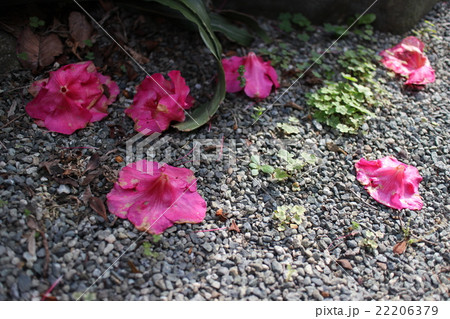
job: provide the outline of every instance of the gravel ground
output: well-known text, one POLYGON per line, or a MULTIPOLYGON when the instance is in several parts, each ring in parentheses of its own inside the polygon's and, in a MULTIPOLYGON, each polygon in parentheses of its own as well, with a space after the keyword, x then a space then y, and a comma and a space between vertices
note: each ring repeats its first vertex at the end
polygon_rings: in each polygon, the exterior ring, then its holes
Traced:
MULTIPOLYGON (((447 2, 440 2, 425 18, 435 25, 436 34, 425 33, 426 52, 436 72, 436 82, 419 91, 405 91, 399 78, 391 77, 381 65, 377 71, 378 77, 387 79, 382 87, 390 93, 390 104, 374 110, 376 117, 368 121, 358 135, 345 135, 309 119, 304 94, 313 89, 300 80, 252 126, 255 102, 239 94, 228 94, 225 102, 211 124, 190 133, 182 133, 172 129, 164 133, 164 154, 156 154, 156 160, 162 160, 169 154, 169 164, 186 167, 196 171, 199 191, 209 204, 206 219, 200 224, 175 226, 167 230, 156 243, 151 235, 139 233, 129 222, 109 216, 107 222, 81 200, 88 186, 94 195, 105 198, 119 169, 126 164, 117 156, 125 158, 125 142, 134 135, 132 122, 122 111, 131 103, 135 85, 143 79, 143 73, 130 83, 124 76, 113 75, 121 88, 129 92, 128 99, 122 94, 106 119, 66 137, 37 127, 25 113, 24 106, 32 97, 22 88, 37 78, 27 71, 15 71, 2 78, 0 150, 0 300, 37 300, 60 275, 63 279, 51 294, 59 300, 74 300, 96 281, 83 299, 108 300, 448 300, 449 226, 449 117, 448 109, 450 17, 447 2), (354 164, 361 157, 375 159, 389 155, 417 167, 423 178, 419 188, 425 204, 421 211, 396 211, 376 203, 355 179, 354 164), (265 174, 251 176, 248 165, 251 154, 259 154, 264 163, 281 166, 276 154, 284 142, 289 151, 298 155, 304 150, 319 157, 319 164, 305 168, 298 180, 300 191, 291 191, 293 180, 275 182, 265 174), (304 222, 298 228, 279 231, 272 215, 278 205, 299 204, 306 208, 304 222), (224 145, 222 160, 216 161, 221 152, 204 146, 200 163, 191 162, 193 142, 211 139, 211 144, 220 146, 223 137, 224 145), (403 239, 403 230, 408 224, 415 235, 421 239, 400 255, 393 254, 393 246, 403 239), (84 178, 84 165, 96 151, 101 155, 99 174, 89 184, 84 178), (286 122, 291 115, 299 119, 299 132, 286 141, 276 124, 286 122), (36 235, 26 222, 28 215, 34 216, 45 231, 50 254, 49 267, 46 273, 46 252, 42 235, 36 235), (63 169, 74 168, 67 177, 54 178, 41 164, 58 158, 63 169), (377 249, 368 249, 364 244, 368 231, 378 232, 377 249), (354 221, 361 225, 361 233, 343 238, 354 221), (204 231, 229 226, 233 219, 239 227, 240 233, 226 230, 204 231), (230 215, 227 221, 221 221, 214 215, 219 208, 230 215), (327 142, 333 142, 348 154, 327 150, 327 142), (305 108, 299 111, 283 105, 289 100, 305 108), (343 268, 336 259, 346 259, 350 264, 343 268), (235 151, 235 165, 229 160, 235 151)), ((195 33, 183 31, 167 22, 149 21, 147 27, 153 31, 148 38, 160 41, 159 46, 149 54, 150 62, 145 66, 149 73, 179 69, 199 102, 208 99, 214 84, 214 62, 195 33)), ((282 41, 297 51, 296 62, 306 62, 312 51, 324 51, 334 40, 319 29, 305 45, 293 35, 280 34, 276 21, 261 19, 263 25, 277 41, 282 41)), ((375 32, 374 42, 362 43, 378 52, 397 43, 407 35, 394 35, 375 32)), ((344 37, 325 59, 332 61, 337 49, 354 48, 358 43, 355 37, 344 37)), ((283 88, 259 104, 266 108, 282 93, 283 88)), ((225 41, 224 48, 244 53, 240 49, 225 41)), ((287 87, 295 78, 284 77, 281 84, 287 87)), ((131 46, 139 42, 139 36, 129 35, 131 46)), ((124 23, 135 20, 135 16, 124 13, 124 23)), ((256 42, 251 49, 257 52, 266 45, 256 42)), ((415 29, 428 27, 424 20, 415 29)))

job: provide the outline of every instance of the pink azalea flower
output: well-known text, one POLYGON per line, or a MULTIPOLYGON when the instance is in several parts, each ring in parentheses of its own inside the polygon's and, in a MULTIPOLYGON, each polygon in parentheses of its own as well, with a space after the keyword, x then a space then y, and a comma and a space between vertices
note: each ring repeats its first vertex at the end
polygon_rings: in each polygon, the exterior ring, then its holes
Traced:
POLYGON ((130 117, 134 120, 136 131, 149 135, 155 132, 161 132, 167 129, 172 121, 176 121, 181 122, 185 120, 184 110, 190 108, 193 104, 194 100, 189 94, 190 90, 180 72, 180 71, 173 70, 168 73, 170 80, 166 80, 163 75, 158 73, 144 79, 142 83, 137 87, 137 91, 132 104, 125 112, 130 117))
POLYGON ((29 91, 35 98, 26 105, 26 111, 31 117, 35 119, 37 124, 45 127, 51 131, 66 134, 71 134, 78 129, 83 128, 89 123, 99 121, 107 115, 107 108, 116 98, 119 93, 119 89, 116 83, 112 81, 109 76, 104 76, 96 71, 95 65, 91 61, 66 65, 55 71, 50 73, 49 78, 37 81, 30 86, 29 91))
POLYGON ((383 58, 381 62, 388 68, 399 74, 408 77, 408 80, 404 83, 407 84, 424 85, 435 81, 435 72, 431 66, 429 60, 423 53, 424 45, 420 40, 413 36, 410 36, 401 41, 401 43, 389 49, 382 51, 380 54, 383 58))
POLYGON ((261 99, 266 98, 270 93, 272 89, 272 86, 279 87, 278 79, 275 69, 270 65, 270 61, 264 62, 261 57, 256 56, 253 52, 250 52, 247 57, 232 57, 228 59, 223 59, 222 64, 225 72, 226 84, 226 88, 227 92, 234 93, 242 90, 242 88, 248 97, 261 99), (241 81, 239 78, 241 75, 238 69, 242 66, 244 67, 243 74, 245 81, 241 81), (241 86, 241 82, 245 82, 245 86, 241 86))
POLYGON ((395 157, 385 157, 377 160, 368 161, 363 158, 358 161, 355 165, 357 174, 357 179, 366 189, 371 196, 378 202, 390 207, 397 209, 401 209, 406 208, 414 210, 419 210, 423 207, 423 203, 418 191, 419 184, 422 179, 416 167, 399 162, 395 157))
POLYGON ((107 204, 110 212, 121 218, 126 218, 135 225, 137 229, 154 234, 159 234, 176 223, 199 223, 204 219, 206 211, 206 202, 198 193, 196 187, 196 180, 191 170, 184 168, 178 168, 165 164, 161 166, 156 162, 142 160, 125 166, 119 174, 118 180, 113 189, 107 196, 107 204))

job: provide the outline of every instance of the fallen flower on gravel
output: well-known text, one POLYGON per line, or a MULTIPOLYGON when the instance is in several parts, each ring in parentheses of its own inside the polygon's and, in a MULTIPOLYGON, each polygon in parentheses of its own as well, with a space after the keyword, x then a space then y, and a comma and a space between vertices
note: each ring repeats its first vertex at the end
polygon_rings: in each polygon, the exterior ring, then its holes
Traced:
POLYGON ((123 168, 113 189, 107 196, 107 204, 110 212, 121 218, 127 218, 137 229, 154 234, 159 234, 174 224, 183 223, 199 223, 204 219, 206 211, 206 201, 197 193, 196 180, 190 169, 173 167, 166 164, 161 165, 156 162, 141 160, 123 168))
POLYGON ((429 61, 423 52, 424 45, 418 38, 411 36, 404 39, 397 45, 392 48, 382 51, 380 54, 383 58, 381 62, 388 68, 399 74, 408 77, 408 80, 404 83, 407 84, 424 85, 435 81, 435 72, 431 66, 429 61))
POLYGON ((406 208, 414 210, 419 210, 423 207, 423 203, 418 191, 419 184, 422 179, 416 167, 399 162, 395 157, 385 157, 377 160, 368 161, 363 158, 358 161, 355 165, 357 174, 357 179, 366 189, 371 196, 378 202, 390 207, 397 209, 401 209, 406 208))
POLYGON ((158 73, 151 76, 147 76, 137 88, 137 93, 134 98, 132 105, 124 112, 135 121, 135 130, 144 134, 149 135, 155 132, 161 132, 165 130, 169 127, 171 121, 183 122, 185 118, 184 110, 189 109, 193 104, 194 100, 189 94, 190 90, 180 72, 181 71, 173 70, 168 73, 170 80, 166 80, 162 74, 158 73))
POLYGON ((222 62, 225 73, 226 83, 226 88, 227 92, 233 93, 241 91, 243 88, 246 95, 252 98, 264 99, 270 94, 272 87, 279 88, 278 78, 275 69, 271 66, 270 61, 264 62, 262 58, 257 56, 252 52, 250 52, 247 57, 237 57, 235 56, 228 59, 223 59, 222 62))
POLYGON ((51 131, 66 134, 71 134, 77 130, 84 127, 89 123, 99 121, 107 115, 107 108, 116 98, 119 93, 119 89, 116 83, 111 81, 110 77, 103 75, 96 71, 95 65, 91 61, 66 65, 55 71, 50 73, 49 78, 37 81, 30 86, 29 91, 35 98, 26 105, 26 111, 30 116, 36 120, 36 124, 43 126, 51 131))

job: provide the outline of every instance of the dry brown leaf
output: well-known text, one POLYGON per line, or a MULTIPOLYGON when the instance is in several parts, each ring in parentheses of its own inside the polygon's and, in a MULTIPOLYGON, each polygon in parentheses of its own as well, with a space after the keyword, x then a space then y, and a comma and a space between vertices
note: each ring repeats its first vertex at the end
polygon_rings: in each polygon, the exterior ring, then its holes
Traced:
POLYGON ((18 40, 18 54, 26 53, 26 58, 22 59, 22 58, 19 59, 22 65, 26 68, 28 68, 34 71, 40 67, 44 67, 54 62, 55 57, 63 53, 63 45, 59 38, 56 34, 51 34, 44 36, 39 36, 32 32, 32 30, 27 26, 22 32, 18 40))
POLYGON ((100 175, 101 172, 98 170, 90 172, 88 175, 87 174, 80 184, 81 186, 85 186, 90 184, 96 177, 100 175))
POLYGON ((33 256, 37 255, 36 254, 36 244, 35 235, 35 231, 32 231, 29 236, 27 240, 28 242, 28 252, 33 256))
POLYGON ((100 157, 98 153, 94 153, 90 158, 90 159, 86 167, 85 172, 86 172, 90 170, 94 170, 94 169, 98 168, 99 164, 99 159, 100 157))
POLYGON ((146 57, 140 53, 129 47, 125 45, 124 46, 125 48, 131 55, 139 64, 144 64, 149 63, 150 59, 146 57))
POLYGON ((69 14, 69 31, 71 36, 74 41, 74 46, 77 47, 84 48, 86 45, 85 41, 90 39, 93 29, 92 25, 88 22, 85 16, 79 12, 74 11, 69 14))
POLYGON ((405 240, 402 241, 396 244, 393 248, 393 252, 397 254, 403 254, 405 251, 407 247, 407 241, 405 240))
POLYGON ((336 261, 344 268, 349 270, 353 270, 351 269, 353 268, 350 262, 346 259, 340 259, 336 261))
POLYGON ((39 230, 39 227, 34 217, 28 216, 26 220, 26 222, 29 228, 33 230, 39 230))
POLYGON ((86 204, 88 203, 90 198, 93 197, 91 190, 89 184, 83 193, 81 197, 81 200, 86 204))
POLYGON ((239 233, 240 233, 240 229, 239 228, 233 219, 231 222, 231 224, 228 229, 230 231, 235 231, 239 233))
POLYGON ((89 200, 89 206, 106 221, 107 221, 106 208, 103 202, 100 198, 96 197, 91 197, 89 200))

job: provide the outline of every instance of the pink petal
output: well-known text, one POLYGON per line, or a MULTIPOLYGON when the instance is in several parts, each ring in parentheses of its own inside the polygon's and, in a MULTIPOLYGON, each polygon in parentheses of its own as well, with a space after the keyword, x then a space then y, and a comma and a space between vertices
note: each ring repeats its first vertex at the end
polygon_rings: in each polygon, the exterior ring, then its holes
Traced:
POLYGON ((142 83, 137 87, 137 91, 132 104, 125 112, 130 117, 135 121, 135 130, 149 135, 155 132, 161 132, 167 129, 172 121, 184 121, 185 117, 184 110, 192 106, 193 100, 189 93, 189 88, 186 84, 179 71, 174 70, 169 73, 170 81, 164 79, 163 75, 159 74, 155 74, 150 77, 146 77, 142 83))
POLYGON ((414 210, 419 210, 423 207, 423 203, 418 191, 419 184, 422 179, 418 171, 415 167, 402 163, 393 157, 385 157, 378 160, 368 161, 363 158, 358 161, 355 165, 357 174, 357 179, 366 189, 371 196, 377 201, 389 207, 399 209, 408 208, 414 210))
POLYGON ((198 223, 204 219, 206 211, 206 203, 196 190, 196 181, 191 170, 183 168, 177 168, 165 164, 160 167, 158 163, 141 160, 126 167, 121 171, 118 183, 114 184, 114 188, 107 196, 107 204, 110 212, 121 218, 127 218, 140 230, 155 234, 160 234, 167 228, 176 223, 198 223))
POLYGON ((417 69, 410 73, 408 80, 404 83, 407 84, 424 85, 435 81, 435 71, 430 67, 432 66, 426 66, 426 65, 422 67, 417 69))
POLYGON ((233 93, 241 91, 244 88, 240 86, 240 81, 238 80, 239 74, 238 70, 240 66, 245 64, 245 58, 241 57, 234 56, 228 59, 222 59, 222 64, 225 72, 226 88, 226 92, 233 93))
POLYGON ((107 112, 107 107, 115 101, 120 91, 118 86, 109 76, 105 76, 97 72, 96 75, 103 87, 103 93, 93 106, 90 109, 92 117, 90 122, 94 122, 98 121, 102 119, 109 114, 107 112))
POLYGON ((399 44, 390 49, 382 51, 380 54, 383 58, 381 62, 388 68, 399 74, 406 76, 409 76, 408 81, 404 84, 413 84, 420 85, 430 83, 435 81, 434 72, 430 65, 428 58, 423 53, 424 45, 420 40, 412 36, 407 38, 406 38, 399 44))
POLYGON ((31 117, 35 118, 38 125, 42 125, 53 131, 65 134, 70 134, 79 128, 83 128, 90 122, 98 121, 107 115, 107 106, 113 102, 119 92, 118 85, 111 81, 109 77, 104 76, 97 72, 94 64, 90 61, 66 65, 55 71, 50 73, 50 78, 34 82, 28 91, 36 97, 26 105, 26 111, 31 117))
POLYGON ((44 122, 44 126, 51 131, 60 133, 65 134, 71 134, 77 130, 86 127, 87 123, 89 123, 91 116, 90 112, 84 108, 72 103, 65 99, 63 99, 61 104, 56 105, 53 111, 49 115, 45 117, 44 122))
POLYGON ((424 48, 424 43, 420 40, 417 38, 413 36, 410 36, 402 40, 400 44, 403 45, 411 46, 416 48, 421 52, 423 52, 424 48))
POLYGON ((245 63, 245 74, 246 84, 244 90, 247 96, 254 98, 262 99, 267 97, 270 93, 273 85, 277 88, 279 86, 275 70, 271 67, 269 62, 263 62, 262 58, 258 57, 252 52, 250 52, 247 57, 245 63))

